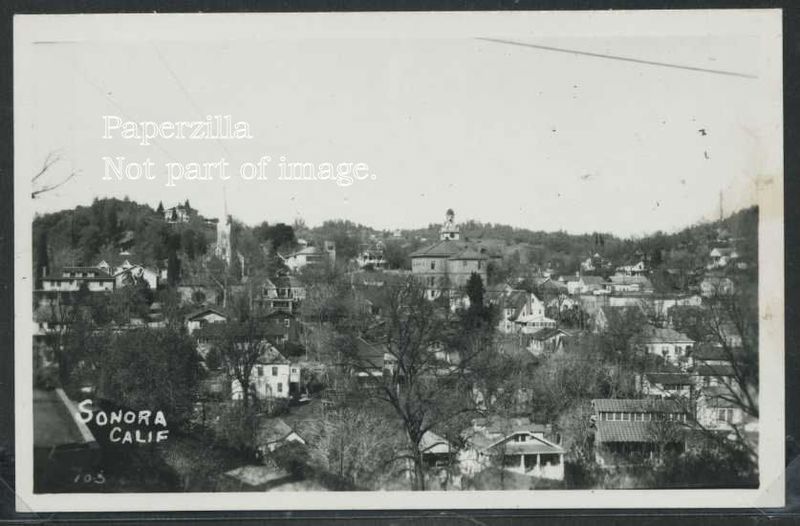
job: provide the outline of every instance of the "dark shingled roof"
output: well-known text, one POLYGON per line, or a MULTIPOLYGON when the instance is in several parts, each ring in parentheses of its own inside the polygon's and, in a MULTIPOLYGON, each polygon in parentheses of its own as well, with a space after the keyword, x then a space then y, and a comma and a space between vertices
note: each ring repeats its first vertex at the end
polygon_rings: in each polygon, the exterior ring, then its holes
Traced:
POLYGON ((689 385, 692 383, 691 378, 688 374, 682 373, 654 373, 646 373, 647 379, 652 383, 666 385, 689 385))
POLYGON ((597 430, 596 439, 597 443, 617 442, 642 443, 654 442, 658 439, 656 438, 652 422, 616 421, 599 421, 597 424, 597 430))
POLYGON ((732 366, 728 365, 716 365, 700 364, 693 367, 693 372, 700 376, 727 376, 734 376, 734 370, 732 366))
POLYGON ((452 259, 467 259, 471 260, 478 259, 490 259, 486 255, 473 248, 468 242, 447 240, 443 240, 429 246, 421 248, 410 254, 410 258, 423 257, 443 258, 452 259))
POLYGON ((690 354, 691 357, 696 360, 707 361, 730 361, 730 357, 726 351, 720 346, 709 344, 700 344, 693 349, 690 354))
POLYGON ((671 412, 682 412, 683 408, 677 402, 670 400, 646 399, 595 399, 591 401, 596 412, 643 412, 648 413, 671 412))

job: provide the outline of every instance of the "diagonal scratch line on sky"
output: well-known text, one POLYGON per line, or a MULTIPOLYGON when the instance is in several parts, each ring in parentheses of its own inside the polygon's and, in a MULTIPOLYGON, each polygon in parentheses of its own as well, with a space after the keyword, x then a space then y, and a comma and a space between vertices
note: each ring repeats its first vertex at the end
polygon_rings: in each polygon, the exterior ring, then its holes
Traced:
POLYGON ((731 71, 710 69, 706 68, 660 62, 634 58, 583 51, 519 42, 514 41, 482 37, 477 37, 478 40, 532 48, 537 49, 606 59, 622 61, 640 64, 678 69, 722 75, 753 79, 758 79, 757 75, 731 71))

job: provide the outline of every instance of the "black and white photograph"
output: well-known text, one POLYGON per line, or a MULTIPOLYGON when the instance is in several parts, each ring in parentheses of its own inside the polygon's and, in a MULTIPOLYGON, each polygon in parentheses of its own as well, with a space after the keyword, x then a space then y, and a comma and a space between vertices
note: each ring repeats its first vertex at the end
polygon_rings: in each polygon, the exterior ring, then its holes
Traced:
POLYGON ((16 15, 14 40, 16 469, 19 511, 569 507, 763 507, 783 504, 783 154, 781 20, 780 10, 410 13, 16 15))

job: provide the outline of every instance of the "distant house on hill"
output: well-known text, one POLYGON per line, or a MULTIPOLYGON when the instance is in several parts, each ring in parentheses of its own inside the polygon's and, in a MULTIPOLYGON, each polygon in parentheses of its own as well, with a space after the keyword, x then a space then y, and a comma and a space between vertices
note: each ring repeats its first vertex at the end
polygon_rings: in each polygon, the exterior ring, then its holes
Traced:
POLYGON ((613 293, 626 293, 631 292, 635 293, 646 292, 653 292, 654 288, 651 282, 647 277, 640 275, 614 275, 609 277, 610 283, 610 288, 613 293))
POLYGON ((91 292, 109 292, 114 290, 116 286, 116 279, 102 268, 94 267, 76 267, 64 267, 61 276, 46 276, 41 279, 41 290, 47 292, 76 292, 83 288, 91 292))
POLYGON ((647 268, 644 261, 641 260, 634 264, 624 265, 617 268, 616 270, 619 274, 627 276, 637 276, 645 274, 647 272, 647 268))
POLYGON ((165 209, 163 213, 164 220, 168 223, 185 223, 189 222, 193 210, 184 204, 179 204, 175 206, 165 209))
POLYGON ((332 262, 335 261, 336 251, 334 242, 330 241, 326 241, 322 248, 314 246, 306 246, 297 251, 284 256, 279 254, 286 266, 293 272, 295 272, 309 265, 320 264, 328 261, 332 262))
POLYGON ((717 274, 709 274, 701 281, 700 286, 701 295, 708 298, 733 295, 735 291, 735 286, 733 281, 729 278, 725 276, 717 274))
POLYGON ((709 262, 706 268, 710 270, 715 269, 719 269, 727 267, 732 264, 736 264, 740 257, 738 253, 734 248, 728 247, 714 247, 709 254, 709 262))

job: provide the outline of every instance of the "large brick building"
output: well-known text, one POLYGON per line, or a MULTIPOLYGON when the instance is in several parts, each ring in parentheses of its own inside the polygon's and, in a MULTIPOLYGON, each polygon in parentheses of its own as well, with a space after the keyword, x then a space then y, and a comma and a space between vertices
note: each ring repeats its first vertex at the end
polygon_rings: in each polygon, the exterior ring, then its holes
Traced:
POLYGON ((411 254, 412 272, 426 287, 430 298, 438 297, 443 290, 457 290, 463 288, 473 273, 479 274, 485 286, 487 282, 487 266, 489 259, 487 255, 467 242, 461 240, 460 229, 454 222, 454 214, 452 210, 448 210, 445 222, 440 230, 440 240, 432 245, 419 249, 411 254))

